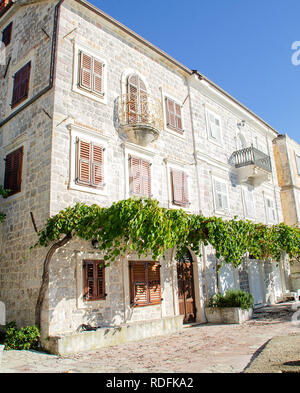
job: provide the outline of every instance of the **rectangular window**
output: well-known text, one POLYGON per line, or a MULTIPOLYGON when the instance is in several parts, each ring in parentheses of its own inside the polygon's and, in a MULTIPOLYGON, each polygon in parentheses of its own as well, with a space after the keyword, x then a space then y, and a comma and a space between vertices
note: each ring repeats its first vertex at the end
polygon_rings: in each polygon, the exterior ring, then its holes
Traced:
POLYGON ((177 131, 183 132, 182 122, 181 105, 180 105, 171 99, 166 97, 165 101, 166 105, 167 125, 169 127, 176 130, 177 131))
POLYGON ((208 129, 209 134, 209 138, 210 138, 218 142, 219 144, 221 141, 221 125, 220 118, 213 113, 209 111, 207 111, 208 129))
POLYGON ((21 191, 22 175, 23 153, 23 146, 18 149, 12 152, 6 156, 5 161, 5 167, 4 188, 10 191, 10 195, 13 195, 21 191))
POLYGON ((104 65, 102 62, 91 56, 81 51, 79 54, 80 58, 79 83, 79 87, 88 90, 93 93, 104 96, 104 73, 103 69, 104 65))
POLYGON ((104 300, 106 298, 105 287, 105 268, 104 261, 94 260, 87 260, 83 262, 83 266, 84 274, 83 273, 84 281, 84 296, 83 296, 86 301, 100 300, 104 300))
POLYGON ((253 189, 250 187, 244 187, 244 193, 245 213, 246 217, 250 218, 254 218, 256 214, 255 211, 255 206, 253 189))
POLYGON ((77 138, 76 143, 77 143, 76 166, 76 184, 99 188, 104 187, 104 149, 103 147, 92 142, 88 142, 81 139, 77 138))
POLYGON ((28 62, 25 66, 15 73, 14 77, 13 90, 13 94, 11 106, 13 108, 17 105, 23 101, 28 98, 29 90, 30 74, 31 66, 31 62, 28 62))
POLYGON ((185 207, 189 206, 188 185, 187 179, 187 175, 184 171, 172 169, 171 171, 172 193, 172 204, 180 206, 185 207))
POLYGON ((274 201, 272 199, 268 198, 266 199, 267 211, 267 219, 268 223, 275 223, 276 219, 276 214, 274 205, 274 201))
POLYGON ((5 27, 2 33, 2 41, 6 47, 7 46, 11 43, 12 27, 13 23, 11 22, 5 27))
POLYGON ((300 156, 296 156, 296 162, 298 175, 300 176, 300 156))
POLYGON ((130 163, 130 190, 132 194, 138 196, 151 197, 151 163, 143 159, 132 156, 131 155, 129 159, 130 163))
POLYGON ((227 186, 226 183, 216 179, 215 178, 214 182, 215 206, 216 210, 227 210, 229 207, 227 190, 227 186))
POLYGON ((160 265, 154 262, 130 262, 130 287, 131 305, 136 307, 159 304, 161 303, 161 294, 160 271, 160 265))

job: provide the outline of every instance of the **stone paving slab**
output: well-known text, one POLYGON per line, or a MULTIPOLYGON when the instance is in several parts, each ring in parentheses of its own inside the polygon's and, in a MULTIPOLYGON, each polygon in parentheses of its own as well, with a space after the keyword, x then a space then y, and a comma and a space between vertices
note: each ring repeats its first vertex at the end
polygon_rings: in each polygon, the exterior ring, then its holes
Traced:
POLYGON ((294 312, 290 306, 279 306, 276 313, 276 308, 262 310, 255 315, 255 319, 246 322, 241 325, 216 325, 210 324, 198 325, 186 328, 183 332, 166 336, 162 336, 124 344, 95 351, 81 353, 64 357, 33 351, 4 351, 2 365, 0 373, 135 373, 242 373, 253 358, 255 358, 258 350, 271 339, 276 336, 286 336, 293 333, 300 333, 300 325, 291 324, 291 316, 294 312))

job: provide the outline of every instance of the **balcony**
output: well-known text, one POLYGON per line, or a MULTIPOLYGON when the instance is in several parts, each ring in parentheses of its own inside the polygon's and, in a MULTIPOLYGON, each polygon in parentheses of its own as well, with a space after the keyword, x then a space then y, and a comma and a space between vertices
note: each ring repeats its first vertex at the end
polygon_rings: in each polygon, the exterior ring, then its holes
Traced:
POLYGON ((272 169, 270 156, 253 147, 253 144, 251 147, 242 149, 233 153, 232 158, 238 175, 239 183, 251 182, 256 187, 264 182, 269 181, 271 178, 272 169))
POLYGON ((126 135, 130 142, 143 146, 146 146, 155 141, 159 137, 160 131, 163 127, 163 123, 162 106, 160 101, 154 99, 147 95, 145 95, 139 100, 131 95, 125 95, 119 98, 118 107, 118 116, 119 124, 122 130, 126 135))

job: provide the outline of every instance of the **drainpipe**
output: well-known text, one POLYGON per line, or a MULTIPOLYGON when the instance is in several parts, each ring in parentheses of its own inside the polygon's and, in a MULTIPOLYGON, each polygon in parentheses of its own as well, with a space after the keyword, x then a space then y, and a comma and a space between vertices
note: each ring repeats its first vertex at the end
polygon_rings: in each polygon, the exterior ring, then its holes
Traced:
POLYGON ((42 90, 38 93, 22 106, 10 115, 0 123, 0 129, 4 125, 14 117, 45 94, 52 89, 54 83, 54 79, 56 60, 56 54, 58 26, 58 21, 60 8, 64 0, 60 0, 55 6, 54 15, 53 31, 52 38, 51 58, 50 63, 50 70, 49 83, 47 87, 42 90))

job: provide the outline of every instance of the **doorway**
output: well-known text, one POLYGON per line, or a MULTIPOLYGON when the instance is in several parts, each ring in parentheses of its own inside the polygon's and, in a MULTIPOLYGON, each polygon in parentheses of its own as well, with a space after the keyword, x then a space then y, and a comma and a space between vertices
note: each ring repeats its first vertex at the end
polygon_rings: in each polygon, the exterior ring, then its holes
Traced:
POLYGON ((195 295, 194 287, 193 264, 191 253, 188 251, 177 263, 178 292, 179 308, 180 315, 184 315, 183 324, 195 322, 196 318, 195 295))

